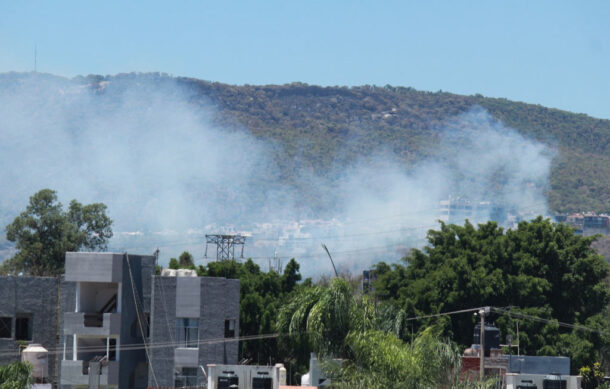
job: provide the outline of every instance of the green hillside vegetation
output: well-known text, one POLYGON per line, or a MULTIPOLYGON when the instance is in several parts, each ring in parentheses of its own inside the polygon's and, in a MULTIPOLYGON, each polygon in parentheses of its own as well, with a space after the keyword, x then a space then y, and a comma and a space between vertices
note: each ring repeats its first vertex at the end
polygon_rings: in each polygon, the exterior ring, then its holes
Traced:
POLYGON ((174 77, 158 73, 79 76, 71 80, 51 75, 6 73, 0 75, 0 86, 15 89, 21 78, 34 77, 61 88, 69 84, 89 87, 94 94, 110 97, 99 100, 100 110, 117 103, 111 94, 131 86, 143 92, 177 84, 185 90, 191 104, 203 113, 213 109, 215 123, 228 131, 248 131, 271 144, 271 153, 280 172, 269 173, 269 178, 261 177, 261 185, 267 185, 278 177, 282 183, 294 188, 314 210, 331 208, 333 200, 315 195, 312 183, 303 177, 310 173, 330 179, 345 166, 358 159, 365 158, 377 151, 391 151, 408 168, 427 157, 434 156, 443 126, 456 116, 478 106, 487 110, 492 116, 525 136, 543 142, 556 151, 547 195, 553 212, 595 211, 610 212, 610 121, 541 106, 479 95, 467 96, 443 92, 422 92, 409 87, 378 86, 338 87, 324 87, 295 83, 285 85, 239 86, 188 78, 174 77))
POLYGON ((418 91, 412 88, 384 86, 336 87, 321 87, 298 83, 279 86, 235 86, 192 79, 180 78, 179 82, 195 90, 192 103, 204 105, 210 101, 218 107, 217 122, 225 126, 234 127, 244 126, 260 138, 273 140, 281 146, 277 159, 286 180, 290 181, 292 171, 308 168, 317 173, 325 172, 335 163, 347 163, 381 148, 391 149, 408 167, 430 154, 446 121, 476 106, 484 107, 492 116, 526 136, 544 143, 559 151, 553 162, 548 196, 552 210, 556 212, 569 212, 586 210, 605 212, 610 210, 610 145, 610 121, 536 105, 480 96, 464 96, 439 91, 435 93, 418 91))

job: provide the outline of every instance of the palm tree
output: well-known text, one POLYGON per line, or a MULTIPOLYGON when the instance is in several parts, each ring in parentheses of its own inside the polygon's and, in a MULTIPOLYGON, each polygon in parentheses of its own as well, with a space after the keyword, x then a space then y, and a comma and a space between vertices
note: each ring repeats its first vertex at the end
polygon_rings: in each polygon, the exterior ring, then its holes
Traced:
POLYGON ((318 353, 323 369, 332 382, 332 387, 341 388, 458 388, 487 387, 488 383, 464 383, 457 380, 462 360, 457 346, 440 338, 440 329, 427 328, 408 344, 402 340, 406 326, 406 316, 404 311, 391 307, 376 308, 374 303, 366 296, 354 297, 348 282, 341 278, 334 278, 328 288, 316 286, 302 291, 280 310, 277 327, 280 332, 291 336, 293 347, 307 348, 318 353))

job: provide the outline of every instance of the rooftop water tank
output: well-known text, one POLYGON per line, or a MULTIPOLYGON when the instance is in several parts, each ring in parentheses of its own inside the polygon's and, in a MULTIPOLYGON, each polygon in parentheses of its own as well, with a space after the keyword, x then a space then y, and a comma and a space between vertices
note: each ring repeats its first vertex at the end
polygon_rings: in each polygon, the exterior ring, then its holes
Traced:
MULTIPOLYGON (((485 355, 490 357, 490 349, 500 349, 500 330, 496 327, 485 323, 485 355)), ((481 327, 479 323, 477 323, 474 328, 473 339, 473 345, 480 345, 480 331, 481 327)))
POLYGON ((543 389, 566 389, 567 387, 567 380, 563 379, 560 374, 550 374, 545 377, 543 381, 543 389))
POLYGON ((46 381, 48 377, 48 351, 40 344, 29 344, 22 352, 22 361, 27 361, 33 366, 32 373, 35 382, 42 383, 46 381))

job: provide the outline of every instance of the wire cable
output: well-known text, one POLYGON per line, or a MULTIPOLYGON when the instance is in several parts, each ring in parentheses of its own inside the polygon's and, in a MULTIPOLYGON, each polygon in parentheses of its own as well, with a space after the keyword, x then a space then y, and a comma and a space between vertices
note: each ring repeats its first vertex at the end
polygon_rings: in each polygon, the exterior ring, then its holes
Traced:
POLYGON ((136 314, 139 326, 143 341, 145 351, 151 371, 153 378, 155 382, 155 386, 158 387, 158 383, 150 357, 149 351, 146 343, 145 332, 143 331, 143 327, 141 319, 141 314, 139 309, 138 302, 136 296, 137 292, 135 288, 133 275, 131 267, 131 263, 128 255, 125 251, 125 255, 127 262, 131 284, 132 292, 136 310, 136 314))

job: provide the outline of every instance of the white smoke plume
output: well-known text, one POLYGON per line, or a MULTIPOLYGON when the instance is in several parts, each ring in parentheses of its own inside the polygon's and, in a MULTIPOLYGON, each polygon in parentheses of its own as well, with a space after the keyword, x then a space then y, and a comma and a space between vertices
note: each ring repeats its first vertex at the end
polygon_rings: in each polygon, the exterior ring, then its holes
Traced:
POLYGON ((200 259, 204 256, 204 233, 251 232, 244 252, 265 266, 274 252, 281 258, 296 257, 306 275, 328 274, 332 268, 319 244, 326 243, 340 269, 357 272, 380 260, 395 261, 411 247, 424 245, 425 230, 438 226, 439 202, 452 196, 475 201, 492 200, 516 215, 548 215, 544 193, 547 185, 553 153, 547 146, 526 138, 492 118, 480 107, 448 120, 443 128, 434 128, 438 141, 428 158, 410 170, 392 153, 379 150, 349 166, 338 165, 326 176, 317 176, 305 171, 296 173, 296 180, 307 180, 316 196, 329 196, 337 206, 323 211, 310 207, 304 196, 281 182, 273 157, 277 146, 252 137, 246 129, 230 130, 211 125, 215 107, 191 103, 192 94, 168 78, 141 75, 137 77, 117 77, 94 86, 50 76, 0 74, 0 179, 4 184, 0 197, 0 225, 6 225, 26 206, 29 196, 43 188, 56 189, 64 205, 73 198, 85 203, 104 202, 114 222, 115 235, 110 244, 112 250, 150 253, 160 245, 162 263, 186 249, 200 259))

